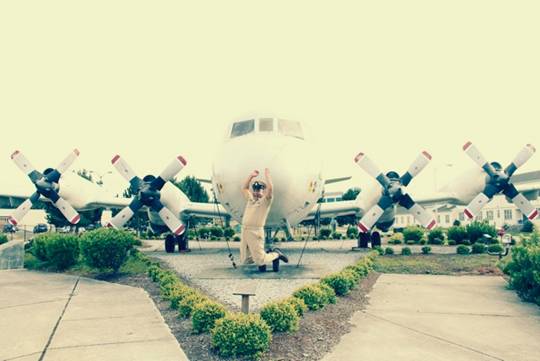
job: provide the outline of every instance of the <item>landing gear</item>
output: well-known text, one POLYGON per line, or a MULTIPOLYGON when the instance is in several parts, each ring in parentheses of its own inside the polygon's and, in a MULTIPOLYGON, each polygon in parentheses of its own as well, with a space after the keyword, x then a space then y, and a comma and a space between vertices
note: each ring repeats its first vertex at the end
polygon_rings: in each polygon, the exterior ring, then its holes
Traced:
POLYGON ((190 252, 189 245, 189 241, 187 235, 187 231, 185 231, 182 235, 178 236, 176 236, 172 234, 168 234, 165 239, 165 251, 168 253, 174 253, 176 244, 178 244, 178 249, 180 253, 190 252))
POLYGON ((370 241, 371 243, 371 247, 373 248, 382 246, 381 245, 381 240, 380 233, 376 231, 375 231, 371 233, 372 234, 368 233, 360 232, 358 236, 358 242, 357 247, 353 247, 352 249, 354 250, 358 250, 367 249, 369 246, 370 241))

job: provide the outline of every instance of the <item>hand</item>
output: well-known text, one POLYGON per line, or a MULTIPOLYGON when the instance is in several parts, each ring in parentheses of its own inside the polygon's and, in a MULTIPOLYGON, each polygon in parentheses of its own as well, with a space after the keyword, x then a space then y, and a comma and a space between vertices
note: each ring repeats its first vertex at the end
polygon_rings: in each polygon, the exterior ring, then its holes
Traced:
POLYGON ((259 171, 258 170, 254 170, 251 174, 250 176, 253 178, 258 176, 259 175, 259 171))

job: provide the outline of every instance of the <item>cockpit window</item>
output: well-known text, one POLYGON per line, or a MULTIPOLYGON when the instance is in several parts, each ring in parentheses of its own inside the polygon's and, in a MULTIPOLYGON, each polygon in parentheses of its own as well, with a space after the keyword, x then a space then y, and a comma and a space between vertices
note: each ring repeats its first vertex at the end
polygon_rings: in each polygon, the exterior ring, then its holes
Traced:
POLYGON ((273 130, 273 119, 271 118, 263 118, 259 119, 259 131, 264 132, 272 132, 273 130))
POLYGON ((254 131, 254 119, 249 119, 251 120, 242 121, 234 123, 231 132, 231 138, 233 138, 241 136, 250 133, 254 131))
POLYGON ((304 139, 302 129, 300 123, 296 121, 287 120, 283 119, 279 119, 278 128, 279 128, 279 132, 284 135, 291 136, 301 139, 304 139))

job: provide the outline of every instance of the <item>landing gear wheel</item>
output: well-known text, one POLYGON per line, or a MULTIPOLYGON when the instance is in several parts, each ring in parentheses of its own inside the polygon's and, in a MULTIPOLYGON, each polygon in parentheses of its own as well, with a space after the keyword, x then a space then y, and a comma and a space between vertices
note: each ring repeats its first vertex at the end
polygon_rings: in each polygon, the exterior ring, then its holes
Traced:
POLYGON ((185 232, 179 236, 176 237, 178 244, 179 252, 181 253, 190 252, 188 239, 187 235, 187 231, 183 231, 185 232))
POLYGON ((266 265, 261 265, 263 266, 258 266, 259 273, 260 272, 266 272, 266 265))
POLYGON ((280 261, 279 258, 276 259, 272 261, 272 266, 273 272, 279 272, 280 261))
POLYGON ((380 233, 375 231, 375 232, 372 233, 371 240, 371 244, 372 248, 380 247, 381 245, 381 238, 380 233))
POLYGON ((175 242, 175 237, 171 235, 167 235, 165 239, 165 251, 168 253, 174 253, 176 241, 175 242))

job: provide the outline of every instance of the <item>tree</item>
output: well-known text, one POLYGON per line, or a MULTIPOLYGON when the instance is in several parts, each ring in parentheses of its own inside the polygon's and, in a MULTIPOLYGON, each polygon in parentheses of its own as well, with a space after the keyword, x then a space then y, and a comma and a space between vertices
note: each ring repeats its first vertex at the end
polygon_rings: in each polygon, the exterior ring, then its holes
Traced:
POLYGON ((204 203, 208 203, 209 199, 208 194, 201 184, 199 180, 192 176, 187 176, 179 182, 175 179, 171 182, 175 185, 184 193, 186 194, 190 201, 204 203))
POLYGON ((361 189, 357 187, 353 187, 355 188, 349 188, 344 194, 343 192, 342 199, 343 201, 350 200, 355 200, 360 192, 361 192, 361 189))

